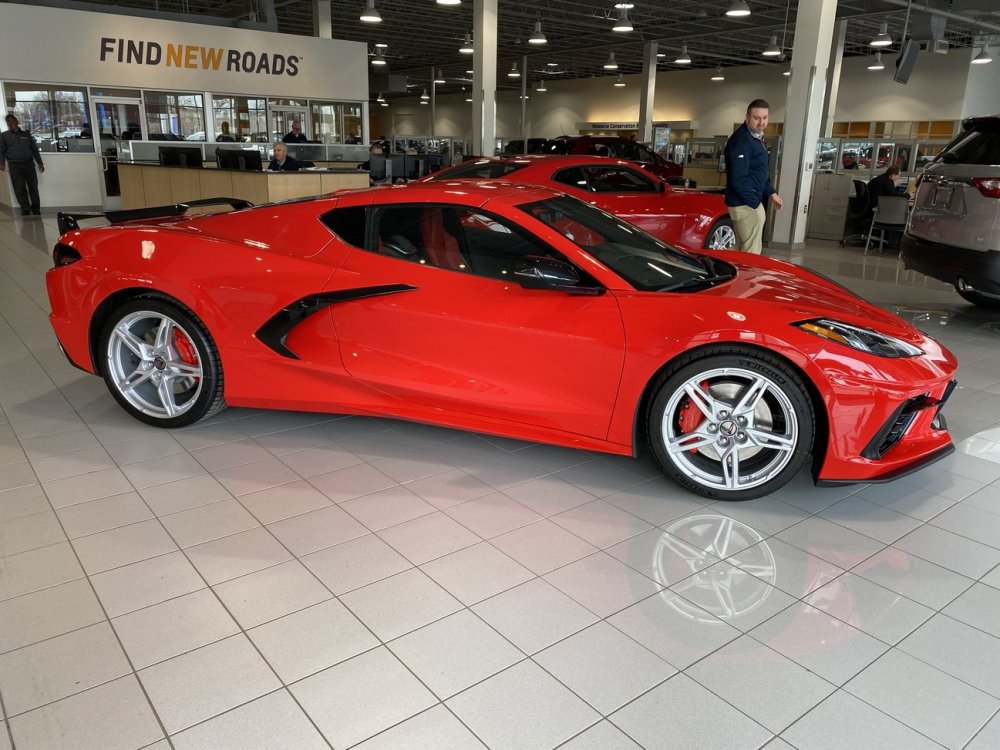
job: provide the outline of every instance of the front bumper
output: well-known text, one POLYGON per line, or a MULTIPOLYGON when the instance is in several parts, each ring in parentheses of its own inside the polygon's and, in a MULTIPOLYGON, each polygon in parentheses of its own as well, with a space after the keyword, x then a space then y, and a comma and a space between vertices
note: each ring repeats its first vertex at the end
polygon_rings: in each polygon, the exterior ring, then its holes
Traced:
POLYGON ((1000 294, 1000 251, 995 250, 981 251, 965 249, 917 238, 907 233, 903 236, 900 246, 902 258, 906 267, 950 284, 955 284, 962 278, 975 289, 992 294, 1000 294))

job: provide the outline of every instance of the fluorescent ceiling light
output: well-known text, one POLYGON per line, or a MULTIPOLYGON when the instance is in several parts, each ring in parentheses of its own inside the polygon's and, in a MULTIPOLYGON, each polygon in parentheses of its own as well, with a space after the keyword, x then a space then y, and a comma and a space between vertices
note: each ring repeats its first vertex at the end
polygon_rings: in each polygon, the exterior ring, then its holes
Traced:
POLYGON ((721 81, 725 80, 723 72, 721 65, 717 66, 716 70, 710 80, 715 81, 721 81))
POLYGON ((367 3, 360 16, 360 20, 363 22, 372 23, 379 23, 383 21, 379 12, 375 7, 375 0, 367 0, 367 3))
POLYGON ((536 88, 536 92, 541 93, 543 93, 547 91, 547 89, 543 80, 540 80, 536 88))
POLYGON ((613 86, 618 87, 624 87, 627 85, 624 81, 621 73, 619 73, 615 82, 614 82, 613 86))
POLYGON ((445 84, 446 81, 441 70, 438 70, 433 82, 436 84, 445 84))
POLYGON ((675 58, 674 63, 679 64, 691 64, 691 59, 688 53, 687 46, 686 44, 682 44, 682 49, 677 58, 675 58))
POLYGON ((869 70, 879 71, 884 69, 884 65, 881 59, 881 53, 880 51, 876 53, 875 58, 873 62, 867 66, 869 70))
POLYGON ((516 62, 513 62, 511 70, 507 73, 507 77, 516 78, 520 78, 520 72, 518 71, 516 62))
POLYGON ((371 63, 372 65, 379 66, 385 65, 388 63, 385 59, 381 48, 377 48, 372 58, 371 63))
POLYGON ((751 12, 750 8, 745 0, 735 0, 737 1, 732 3, 725 13, 726 16, 734 18, 745 17, 751 15, 751 12))
POLYGON ((603 68, 606 70, 618 70, 618 65, 615 59, 614 52, 610 50, 608 61, 604 64, 603 68))
POLYGON ((880 32, 870 41, 870 46, 877 47, 884 47, 892 45, 893 42, 891 37, 887 34, 887 22, 883 22, 880 27, 880 32))
POLYGON ((777 39, 776 35, 772 35, 768 47, 763 50, 762 56, 769 57, 780 57, 782 53, 781 49, 777 44, 777 39))
POLYGON ((460 5, 462 0, 436 0, 437 4, 449 6, 460 5))
POLYGON ((373 45, 377 48, 381 48, 384 49, 388 48, 389 45, 385 42, 377 42, 373 45))
POLYGON ((630 2, 617 2, 614 7, 617 9, 630 9, 634 8, 634 3, 630 2))
POLYGON ((426 88, 424 88, 420 97, 423 101, 429 100, 429 96, 426 88))
POLYGON ((459 50, 460 53, 465 54, 473 54, 474 50, 471 36, 470 32, 465 34, 465 39, 462 45, 459 50))

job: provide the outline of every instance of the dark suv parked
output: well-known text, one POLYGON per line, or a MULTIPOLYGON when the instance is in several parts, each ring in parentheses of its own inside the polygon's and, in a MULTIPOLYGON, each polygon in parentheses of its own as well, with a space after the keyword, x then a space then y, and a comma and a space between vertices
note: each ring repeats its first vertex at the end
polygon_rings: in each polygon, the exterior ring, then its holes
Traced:
POLYGON ((534 153, 545 154, 572 155, 586 154, 612 157, 637 163, 648 171, 665 179, 671 177, 680 177, 683 172, 683 165, 668 160, 645 145, 627 138, 618 136, 561 136, 547 142, 534 153))
POLYGON ((915 200, 901 244, 901 255, 907 267, 954 285, 961 296, 971 303, 985 307, 1000 308, 1000 115, 967 118, 963 123, 963 129, 924 170, 918 179, 915 200))

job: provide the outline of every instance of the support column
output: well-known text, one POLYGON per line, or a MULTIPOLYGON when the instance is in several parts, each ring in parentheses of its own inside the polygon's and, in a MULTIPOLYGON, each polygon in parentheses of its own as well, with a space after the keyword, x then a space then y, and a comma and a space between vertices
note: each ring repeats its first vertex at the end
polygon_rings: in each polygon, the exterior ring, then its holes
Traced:
POLYGON ((520 133, 522 141, 522 147, 524 155, 528 153, 528 127, 527 123, 528 83, 528 60, 527 56, 522 56, 521 71, 521 114, 520 133))
POLYGON ((831 137, 837 103, 848 20, 842 20, 836 23, 836 35, 831 48, 825 98, 824 118, 821 127, 821 135, 825 138, 831 137))
POLYGON ((430 123, 429 134, 432 138, 435 134, 436 110, 436 81, 437 77, 436 70, 432 67, 430 71, 430 81, 431 85, 430 102, 430 123))
POLYGON ((815 165, 815 151, 824 110, 823 103, 838 0, 814 0, 807 3, 800 3, 797 10, 791 72, 788 82, 781 163, 777 190, 784 200, 784 208, 775 212, 772 237, 769 247, 784 249, 798 249, 804 246, 808 205, 815 165))
POLYGON ((497 12, 498 0, 474 0, 473 37, 474 43, 473 66, 474 70, 473 81, 472 149, 475 155, 493 156, 496 131, 497 26, 497 12))
POLYGON ((313 35, 322 38, 332 38, 331 4, 330 0, 312 0, 313 28, 313 35))
POLYGON ((639 134, 638 140, 647 143, 651 143, 653 138, 653 119, 657 66, 658 41, 645 42, 643 49, 643 66, 639 107, 639 118, 638 122, 639 134))

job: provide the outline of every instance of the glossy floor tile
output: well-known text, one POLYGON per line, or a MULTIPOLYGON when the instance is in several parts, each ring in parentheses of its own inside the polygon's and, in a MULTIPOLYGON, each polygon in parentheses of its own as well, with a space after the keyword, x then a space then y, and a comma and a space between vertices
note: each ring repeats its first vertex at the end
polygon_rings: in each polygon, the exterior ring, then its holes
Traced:
POLYGON ((193 428, 166 432, 139 423, 120 412, 99 380, 67 365, 48 329, 44 278, 56 229, 53 217, 25 220, 0 217, 0 750, 290 748, 521 748, 894 749, 1000 747, 1000 375, 1000 315, 970 308, 949 288, 902 269, 895 260, 816 241, 788 258, 813 267, 936 336, 960 357, 959 387, 946 411, 958 451, 947 459, 891 484, 816 489, 804 474, 769 498, 744 504, 711 503, 668 482, 652 463, 401 422, 354 417, 231 409, 193 428))

